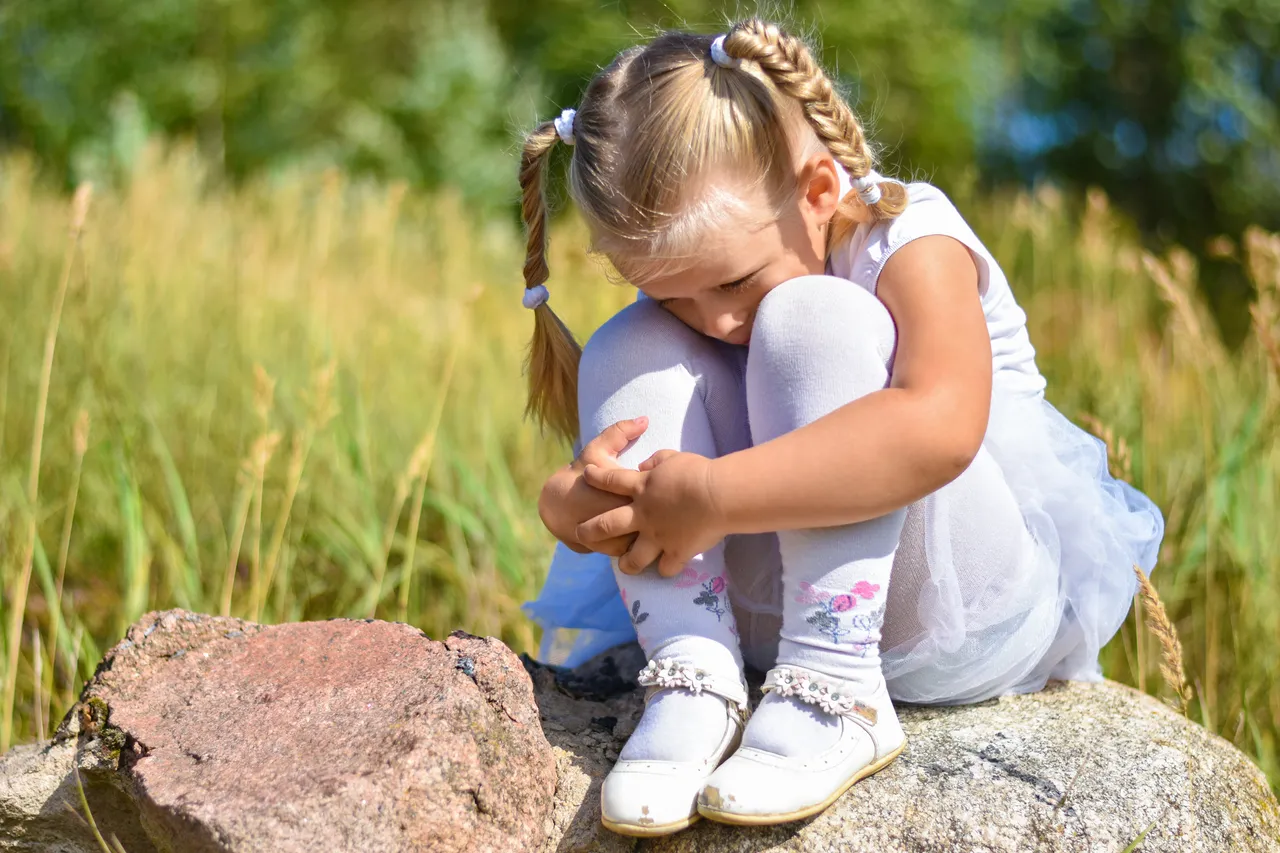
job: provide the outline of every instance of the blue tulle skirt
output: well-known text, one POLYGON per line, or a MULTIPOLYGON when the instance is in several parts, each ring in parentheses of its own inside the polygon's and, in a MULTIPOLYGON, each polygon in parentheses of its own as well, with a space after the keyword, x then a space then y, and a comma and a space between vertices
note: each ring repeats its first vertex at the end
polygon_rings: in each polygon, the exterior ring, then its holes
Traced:
MULTIPOLYGON (((928 577, 913 602, 918 630, 881 649, 882 667, 895 700, 922 703, 966 703, 1002 694, 1039 691, 1048 679, 1096 680, 1101 677, 1097 654, 1124 622, 1137 587, 1134 565, 1149 573, 1155 564, 1164 529, 1162 514, 1149 498, 1109 473, 1105 444, 1067 420, 1040 395, 1001 394, 998 382, 984 448, 994 459, 1021 512, 1029 537, 1023 558, 1001 578, 985 577, 977 590, 972 569, 956 565, 950 547, 954 524, 981 525, 981 512, 960 503, 963 492, 947 486, 909 508, 907 528, 924 538, 928 577)), ((558 544, 541 594, 524 609, 544 630, 540 659, 571 668, 609 647, 636 639, 606 555, 576 553, 558 544)), ((773 616, 774 631, 781 612, 781 583, 739 583, 730 564, 731 594, 742 627, 756 615, 773 616)))

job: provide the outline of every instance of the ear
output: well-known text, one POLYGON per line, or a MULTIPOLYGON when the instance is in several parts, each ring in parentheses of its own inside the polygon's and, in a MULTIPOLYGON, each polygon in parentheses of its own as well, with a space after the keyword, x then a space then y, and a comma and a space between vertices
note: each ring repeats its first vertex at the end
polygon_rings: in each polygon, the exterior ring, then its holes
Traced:
POLYGON ((840 204, 840 190, 839 179, 834 160, 830 153, 824 150, 814 154, 805 161, 800 170, 798 177, 798 185, 800 192, 798 200, 802 215, 809 227, 813 228, 830 222, 840 204))

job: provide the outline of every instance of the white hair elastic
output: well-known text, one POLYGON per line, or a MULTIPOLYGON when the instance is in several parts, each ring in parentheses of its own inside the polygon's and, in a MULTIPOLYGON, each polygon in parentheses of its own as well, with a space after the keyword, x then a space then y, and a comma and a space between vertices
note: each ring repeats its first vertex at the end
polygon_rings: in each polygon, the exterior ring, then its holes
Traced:
POLYGON ((539 285, 525 290, 522 299, 522 303, 525 308, 532 310, 537 308, 548 301, 549 297, 549 290, 543 285, 539 285))
POLYGON ((725 34, 721 34, 716 37, 711 44, 710 49, 710 53, 713 60, 717 65, 727 68, 736 68, 740 66, 741 60, 731 56, 724 50, 725 34))
POLYGON ((562 142, 569 145, 573 145, 575 141, 574 132, 574 126, 576 115, 576 110, 571 108, 563 110, 560 116, 554 120, 555 128, 562 142))
POLYGON ((870 170, 867 174, 854 180, 853 185, 857 191, 861 200, 868 206, 874 205, 882 199, 882 192, 879 184, 887 179, 874 170, 870 170))

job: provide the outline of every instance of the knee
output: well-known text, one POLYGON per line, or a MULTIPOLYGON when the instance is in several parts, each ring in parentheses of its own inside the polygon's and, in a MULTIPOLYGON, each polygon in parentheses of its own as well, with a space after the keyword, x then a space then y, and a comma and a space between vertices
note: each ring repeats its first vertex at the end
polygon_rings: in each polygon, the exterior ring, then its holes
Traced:
POLYGON ((860 286, 846 279, 824 275, 811 275, 789 280, 771 290, 761 302, 752 329, 752 349, 760 347, 766 351, 801 351, 829 363, 833 355, 842 360, 850 358, 870 358, 886 368, 891 362, 896 341, 896 331, 892 317, 881 301, 860 286))
POLYGON ((629 305, 606 322, 591 336, 584 348, 579 366, 578 399, 583 431, 593 429, 597 425, 586 422, 609 401, 618 402, 602 415, 612 419, 628 397, 648 398, 658 388, 674 394, 673 383, 687 387, 685 391, 699 392, 708 378, 721 379, 717 372, 728 371, 728 366, 712 340, 693 330, 651 300, 645 299, 629 305))
POLYGON ((579 367, 580 382, 602 380, 604 384, 615 385, 633 376, 687 364, 701 358, 703 349, 710 347, 710 341, 684 324, 654 302, 646 299, 629 305, 600 326, 584 346, 579 367))
POLYGON ((893 320, 879 300, 850 281, 827 276, 807 276, 783 283, 769 292, 761 302, 752 331, 746 381, 748 403, 754 441, 760 443, 802 426, 857 398, 888 386, 895 340, 893 320))

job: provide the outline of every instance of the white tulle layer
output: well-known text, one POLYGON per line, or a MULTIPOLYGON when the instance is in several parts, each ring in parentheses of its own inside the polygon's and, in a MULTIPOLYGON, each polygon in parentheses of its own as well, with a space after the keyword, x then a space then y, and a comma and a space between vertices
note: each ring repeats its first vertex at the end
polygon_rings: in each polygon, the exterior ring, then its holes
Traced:
MULTIPOLYGON (((1115 635, 1129 610, 1136 587, 1132 566, 1151 572, 1165 528, 1160 511, 1144 494, 1109 475, 1105 445, 1070 422, 1041 397, 995 393, 985 448, 996 460, 1030 533, 1021 561, 1000 573, 978 575, 955 565, 951 555, 952 525, 982 518, 972 507, 956 504, 957 491, 943 488, 909 510, 923 528, 927 575, 914 604, 917 625, 906 633, 887 623, 880 656, 891 694, 896 701, 963 704, 1005 694, 1037 691, 1050 679, 1094 680, 1100 677, 1098 652, 1115 635)), ((542 593, 525 611, 545 629, 540 655, 546 662, 574 666, 610 646, 635 639, 606 557, 596 554, 580 555, 558 545, 542 593)), ((782 585, 774 577, 738 578, 729 566, 747 661, 766 668, 772 664, 747 646, 766 647, 772 638, 751 637, 761 624, 776 629, 782 585)))

